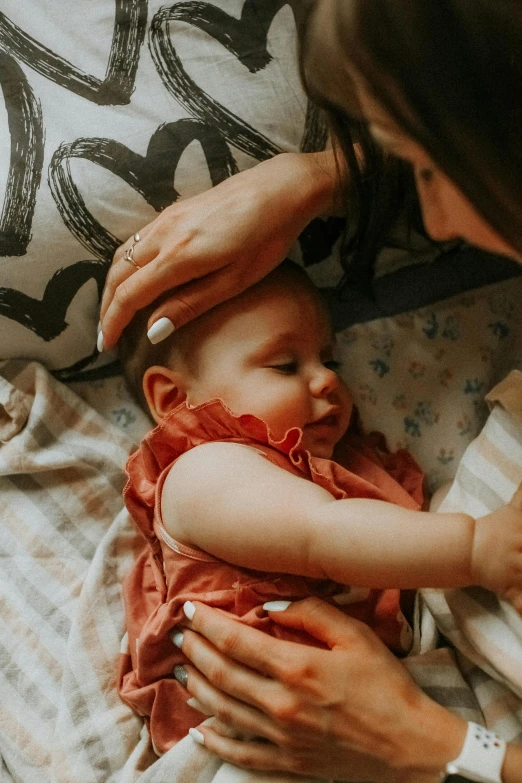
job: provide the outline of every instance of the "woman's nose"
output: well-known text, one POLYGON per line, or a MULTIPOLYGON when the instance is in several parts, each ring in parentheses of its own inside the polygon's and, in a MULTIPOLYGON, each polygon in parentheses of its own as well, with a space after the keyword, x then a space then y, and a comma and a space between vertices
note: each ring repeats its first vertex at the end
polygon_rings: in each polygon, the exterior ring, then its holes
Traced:
POLYGON ((418 188, 419 196, 423 219, 424 226, 429 236, 435 241, 447 241, 455 239, 459 237, 459 231, 452 218, 452 211, 449 204, 447 204, 444 198, 444 194, 431 192, 426 194, 422 188, 418 188))
POLYGON ((435 214, 431 211, 428 212, 423 210, 423 221, 427 233, 435 242, 444 242, 456 239, 460 235, 447 223, 449 222, 440 215, 435 214))

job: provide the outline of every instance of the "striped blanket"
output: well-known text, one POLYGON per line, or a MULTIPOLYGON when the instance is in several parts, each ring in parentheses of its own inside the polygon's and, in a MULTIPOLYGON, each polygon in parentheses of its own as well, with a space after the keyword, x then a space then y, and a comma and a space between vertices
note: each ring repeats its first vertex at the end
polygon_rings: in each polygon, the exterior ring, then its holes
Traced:
MULTIPOLYGON (((421 590, 421 612, 423 616, 424 638, 420 640, 420 651, 433 646, 436 631, 444 636, 457 651, 458 663, 482 711, 484 722, 506 738, 522 740, 522 619, 510 604, 485 589, 473 587, 459 590, 421 590)), ((466 451, 450 491, 441 505, 439 511, 465 511, 476 518, 484 515, 510 500, 522 480, 522 373, 514 370, 485 397, 493 409, 482 432, 466 451)))
MULTIPOLYGON (((0 571, 1 677, 0 722, 0 783, 133 783, 243 783, 248 780, 281 781, 281 776, 252 775, 223 764, 187 737, 159 759, 153 754, 142 721, 120 702, 115 689, 116 668, 124 626, 120 584, 141 544, 122 504, 123 466, 134 445, 132 439, 35 363, 8 361, 0 367, 0 543, 3 563, 0 571)), ((485 720, 509 739, 522 736, 522 695, 507 659, 520 669, 522 636, 508 609, 486 593, 462 590, 460 596, 424 593, 422 619, 426 634, 418 641, 423 653, 408 659, 407 666, 427 693, 469 719, 485 720), (456 629, 470 602, 481 610, 485 623, 472 623, 465 633, 456 629), (455 646, 425 651, 435 635, 433 617, 455 646), (492 663, 489 659, 491 639, 503 642, 492 663)), ((446 502, 464 506, 477 501, 486 509, 508 495, 522 474, 522 430, 502 408, 496 406, 484 432, 467 453, 454 489, 446 502)))

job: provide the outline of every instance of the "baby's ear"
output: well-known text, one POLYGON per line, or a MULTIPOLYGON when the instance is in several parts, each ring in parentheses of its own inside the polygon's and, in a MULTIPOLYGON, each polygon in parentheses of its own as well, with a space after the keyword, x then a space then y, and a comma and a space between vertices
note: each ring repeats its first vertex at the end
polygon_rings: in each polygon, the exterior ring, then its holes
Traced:
POLYGON ((186 398, 186 386, 182 373, 160 366, 152 366, 145 371, 143 379, 143 391, 148 404, 151 415, 158 425, 172 409, 182 403, 186 398))

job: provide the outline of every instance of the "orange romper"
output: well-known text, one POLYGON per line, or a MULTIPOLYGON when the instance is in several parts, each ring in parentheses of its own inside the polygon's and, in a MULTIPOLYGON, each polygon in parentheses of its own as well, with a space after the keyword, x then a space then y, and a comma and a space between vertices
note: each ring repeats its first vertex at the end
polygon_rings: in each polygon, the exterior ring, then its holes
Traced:
POLYGON ((252 415, 235 416, 218 400, 193 408, 182 404, 144 438, 138 451, 131 456, 127 464, 128 481, 124 490, 125 503, 147 543, 123 585, 130 652, 120 655, 119 692, 124 701, 147 720, 155 752, 162 754, 202 721, 201 714, 186 705, 187 692, 173 677, 174 666, 188 661, 171 640, 172 631, 184 618, 182 607, 186 600, 197 600, 234 614, 243 622, 277 637, 322 646, 320 642, 304 633, 284 628, 271 620, 262 608, 264 602, 279 599, 296 600, 313 595, 330 602, 349 615, 367 623, 396 654, 406 653, 410 642, 410 629, 400 610, 398 590, 367 590, 362 598, 351 599, 349 588, 329 581, 278 573, 268 573, 241 568, 218 559, 201 550, 180 544, 171 538, 162 524, 160 505, 163 482, 176 459, 190 449, 210 441, 236 442, 254 447, 276 465, 322 486, 338 499, 349 497, 370 498, 387 501, 412 509, 419 509, 422 503, 422 472, 405 450, 390 454, 385 450, 382 436, 346 435, 335 456, 345 467, 331 460, 313 457, 300 446, 302 432, 295 428, 288 431, 281 442, 274 441, 264 423, 252 415))

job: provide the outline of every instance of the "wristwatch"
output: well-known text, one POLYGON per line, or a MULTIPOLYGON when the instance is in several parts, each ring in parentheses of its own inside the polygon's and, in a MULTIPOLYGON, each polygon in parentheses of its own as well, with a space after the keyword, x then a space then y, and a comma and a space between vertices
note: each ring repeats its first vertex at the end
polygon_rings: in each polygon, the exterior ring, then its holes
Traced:
POLYGON ((467 783, 471 781, 475 783, 502 783, 501 772, 506 750, 506 743, 496 734, 473 722, 469 722, 464 745, 460 754, 454 761, 448 763, 441 779, 441 783, 467 783))

